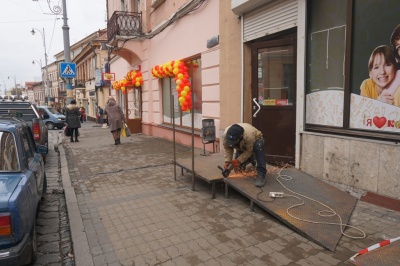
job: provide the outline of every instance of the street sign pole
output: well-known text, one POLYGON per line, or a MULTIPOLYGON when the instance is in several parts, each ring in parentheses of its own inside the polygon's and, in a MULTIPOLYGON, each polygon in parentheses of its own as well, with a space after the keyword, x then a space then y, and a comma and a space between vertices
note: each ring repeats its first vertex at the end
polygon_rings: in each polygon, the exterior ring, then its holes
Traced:
MULTIPOLYGON (((65 62, 68 63, 71 61, 70 56, 70 46, 69 31, 69 27, 67 23, 68 20, 67 15, 67 9, 66 0, 62 0, 63 8, 62 7, 63 13, 63 23, 64 23, 62 27, 63 31, 64 48, 64 52, 65 62)), ((72 82, 71 78, 66 78, 66 90, 67 94, 66 99, 66 104, 69 104, 73 98, 73 93, 72 82)))

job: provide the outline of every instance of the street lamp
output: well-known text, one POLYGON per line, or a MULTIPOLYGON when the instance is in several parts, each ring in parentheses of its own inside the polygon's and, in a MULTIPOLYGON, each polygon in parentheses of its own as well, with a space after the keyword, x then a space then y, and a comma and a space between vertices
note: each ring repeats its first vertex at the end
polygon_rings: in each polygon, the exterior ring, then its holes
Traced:
POLYGON ((38 29, 37 28, 32 28, 31 32, 33 36, 36 32, 35 33, 35 29, 42 35, 44 49, 45 61, 46 79, 46 88, 47 86, 46 92, 47 96, 48 96, 46 105, 49 105, 50 99, 50 93, 49 78, 48 71, 47 54, 46 47, 45 36, 45 32, 43 27, 43 32, 38 29))
POLYGON ((16 79, 15 75, 13 76, 8 76, 8 79, 10 79, 10 77, 14 79, 14 83, 15 87, 14 85, 15 88, 16 96, 18 96, 18 92, 17 88, 16 79))
MULTIPOLYGON (((42 82, 41 81, 42 85, 41 83, 42 86, 40 96, 39 98, 42 99, 42 95, 44 94, 43 81, 43 70, 42 63, 41 59, 38 61, 34 60, 33 59, 32 64, 39 63, 41 71, 41 76, 42 82)), ((45 98, 44 96, 43 98, 45 98)))
POLYGON ((3 76, 0 72, 0 76, 3 82, 4 86, 4 96, 6 93, 6 84, 4 80, 3 76))
MULTIPOLYGON (((67 15, 66 0, 62 0, 62 9, 61 7, 57 5, 51 6, 50 1, 52 0, 47 0, 48 5, 51 12, 56 15, 63 13, 63 23, 64 23, 62 27, 63 31, 64 48, 64 52, 65 62, 68 63, 71 61, 70 56, 70 48, 69 31, 69 27, 67 23, 68 20, 67 15)), ((67 103, 69 104, 73 97, 72 82, 71 78, 66 78, 67 99, 67 103)), ((31 0, 34 1, 39 1, 37 0, 31 0)))

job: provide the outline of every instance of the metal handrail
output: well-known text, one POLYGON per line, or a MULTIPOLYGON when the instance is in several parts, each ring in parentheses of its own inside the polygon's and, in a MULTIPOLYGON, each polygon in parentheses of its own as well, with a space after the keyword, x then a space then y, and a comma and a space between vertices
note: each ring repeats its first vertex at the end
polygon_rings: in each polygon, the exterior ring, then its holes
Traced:
POLYGON ((142 30, 142 12, 129 12, 115 11, 107 24, 107 34, 109 43, 115 36, 124 36, 128 37, 139 36, 143 35, 142 30))

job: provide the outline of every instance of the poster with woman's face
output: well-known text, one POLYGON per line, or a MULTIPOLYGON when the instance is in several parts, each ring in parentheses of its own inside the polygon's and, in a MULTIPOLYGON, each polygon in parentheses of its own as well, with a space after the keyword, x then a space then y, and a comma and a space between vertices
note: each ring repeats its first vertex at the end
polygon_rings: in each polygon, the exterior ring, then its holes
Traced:
POLYGON ((397 48, 400 43, 400 21, 397 10, 400 10, 400 2, 393 0, 377 1, 367 0, 359 1, 354 1, 353 36, 352 40, 351 73, 350 123, 350 128, 400 133, 400 88, 400 83, 399 58, 397 48))
POLYGON ((400 0, 356 0, 350 1, 342 0, 308 0, 307 5, 307 27, 306 114, 306 123, 336 127, 343 127, 343 121, 349 116, 349 128, 381 132, 400 133, 400 74, 398 67, 400 60, 397 52, 400 45, 400 39, 395 37, 400 30, 400 0), (347 10, 351 1, 352 6, 352 13, 347 10), (350 101, 350 111, 345 110, 348 105, 350 101))

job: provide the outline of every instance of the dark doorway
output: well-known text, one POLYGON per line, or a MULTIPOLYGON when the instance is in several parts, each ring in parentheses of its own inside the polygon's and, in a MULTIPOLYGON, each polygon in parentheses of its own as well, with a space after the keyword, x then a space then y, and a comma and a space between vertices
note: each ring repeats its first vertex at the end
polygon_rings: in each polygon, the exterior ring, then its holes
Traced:
POLYGON ((142 133, 142 123, 141 100, 141 87, 134 87, 125 92, 124 103, 126 118, 126 122, 128 126, 131 131, 131 133, 142 133))
POLYGON ((252 101, 253 116, 252 122, 255 127, 262 131, 265 139, 265 150, 268 163, 277 165, 289 163, 294 165, 295 159, 295 141, 296 119, 296 87, 295 83, 296 75, 296 37, 293 35, 276 39, 252 44, 252 101))

